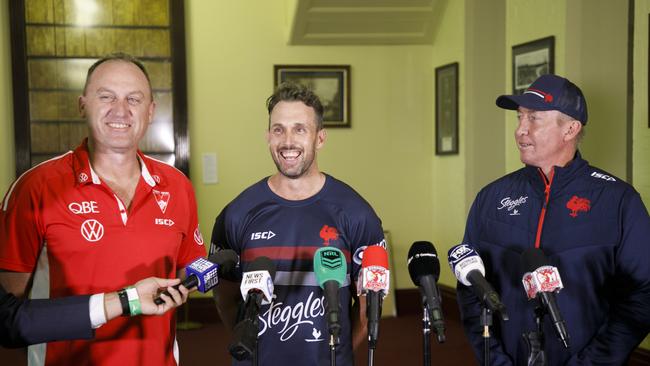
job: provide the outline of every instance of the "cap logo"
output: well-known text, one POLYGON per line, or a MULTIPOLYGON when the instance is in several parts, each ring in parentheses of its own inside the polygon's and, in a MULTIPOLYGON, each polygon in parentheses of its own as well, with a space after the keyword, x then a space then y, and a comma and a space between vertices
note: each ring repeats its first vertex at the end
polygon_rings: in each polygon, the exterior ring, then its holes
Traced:
POLYGON ((523 93, 526 94, 533 94, 541 98, 547 103, 552 103, 553 101, 553 96, 549 93, 544 92, 540 90, 536 89, 529 88, 523 93))

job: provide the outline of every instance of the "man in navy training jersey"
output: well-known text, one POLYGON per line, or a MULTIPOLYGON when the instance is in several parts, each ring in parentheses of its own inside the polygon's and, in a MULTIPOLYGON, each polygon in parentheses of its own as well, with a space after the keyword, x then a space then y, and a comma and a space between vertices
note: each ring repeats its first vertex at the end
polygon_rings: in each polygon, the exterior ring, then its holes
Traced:
MULTIPOLYGON (((582 91, 567 79, 553 75, 542 75, 521 95, 503 95, 495 101, 499 107, 517 111, 518 121, 515 138, 524 167, 493 182, 480 191, 470 210, 463 242, 476 246, 485 264, 487 278, 501 295, 510 315, 509 322, 495 323, 490 352, 491 365, 526 365, 529 351, 522 334, 536 330, 534 309, 538 299, 529 301, 522 283, 523 266, 518 265, 523 251, 533 247, 542 250, 559 273, 564 288, 555 295, 559 310, 568 330, 570 348, 565 348, 558 338, 549 315, 544 315, 545 354, 548 365, 583 364, 622 365, 650 330, 650 219, 640 196, 633 187, 609 173, 589 165, 577 149, 587 122, 587 105, 582 91)), ((483 344, 479 302, 470 289, 459 283, 457 288, 464 326, 481 364, 483 362, 483 344)))
MULTIPOLYGON (((221 249, 234 249, 239 255, 243 268, 257 257, 266 256, 272 259, 276 266, 274 299, 271 304, 262 307, 259 319, 258 361, 260 365, 330 365, 329 337, 324 308, 324 293, 318 285, 313 270, 314 251, 324 246, 335 247, 343 251, 348 262, 348 275, 340 291, 342 329, 339 345, 336 350, 336 363, 340 366, 348 366, 353 364, 353 349, 366 338, 365 299, 357 297, 354 283, 359 273, 362 252, 369 245, 385 245, 381 221, 367 202, 349 186, 331 176, 319 171, 316 152, 323 147, 327 136, 323 126, 323 107, 318 97, 307 88, 293 84, 282 84, 267 101, 269 116, 267 143, 278 172, 252 185, 226 206, 217 218, 213 230, 211 252, 221 249)), ((231 328, 235 325, 238 305, 241 301, 238 282, 223 281, 214 293, 218 310, 226 325, 231 328)), ((249 365, 250 361, 240 362, 234 361, 234 365, 249 365)))

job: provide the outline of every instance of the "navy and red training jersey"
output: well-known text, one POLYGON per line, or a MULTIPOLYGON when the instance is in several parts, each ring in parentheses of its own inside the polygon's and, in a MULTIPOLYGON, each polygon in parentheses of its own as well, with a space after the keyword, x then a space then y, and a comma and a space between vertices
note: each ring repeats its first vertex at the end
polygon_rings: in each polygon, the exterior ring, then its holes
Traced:
MULTIPOLYGON (((263 306, 259 318, 260 324, 258 350, 259 365, 330 365, 329 337, 324 308, 324 293, 318 285, 313 269, 313 259, 315 251, 324 246, 340 248, 345 255, 348 263, 348 275, 340 293, 342 327, 340 344, 337 348, 337 365, 351 366, 353 358, 351 333, 350 310, 354 284, 360 269, 362 251, 369 245, 379 244, 385 245, 383 232, 380 220, 367 202, 348 185, 326 174, 326 181, 322 189, 315 195, 304 200, 295 201, 285 200, 271 191, 265 178, 248 188, 227 206, 217 218, 212 235, 212 248, 233 249, 239 254, 242 268, 259 256, 270 257, 276 265, 274 300, 270 305, 263 306)), ((234 365, 246 365, 251 363, 234 361, 234 365)))

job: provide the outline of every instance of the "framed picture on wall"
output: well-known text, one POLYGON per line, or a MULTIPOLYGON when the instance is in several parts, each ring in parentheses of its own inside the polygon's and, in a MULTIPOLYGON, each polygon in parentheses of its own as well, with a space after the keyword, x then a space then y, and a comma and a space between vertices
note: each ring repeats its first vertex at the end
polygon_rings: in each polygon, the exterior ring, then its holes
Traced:
POLYGON ((323 122, 325 127, 350 127, 350 65, 274 65, 274 88, 278 86, 280 83, 288 81, 303 85, 314 91, 319 97, 324 108, 323 122))
POLYGON ((441 66, 435 69, 435 110, 436 155, 447 155, 458 154, 458 63, 452 63, 447 65, 441 66))
POLYGON ((548 37, 517 45, 513 46, 512 51, 512 62, 513 66, 512 70, 513 94, 522 94, 525 89, 538 77, 544 74, 550 74, 554 73, 554 36, 548 37))

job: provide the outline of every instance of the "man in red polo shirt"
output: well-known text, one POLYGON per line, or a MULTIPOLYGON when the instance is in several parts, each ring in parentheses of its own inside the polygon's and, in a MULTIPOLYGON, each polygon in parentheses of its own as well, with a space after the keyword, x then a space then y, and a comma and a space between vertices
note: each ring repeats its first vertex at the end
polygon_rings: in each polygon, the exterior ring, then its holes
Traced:
MULTIPOLYGON (((190 262, 206 253, 198 226, 196 202, 191 184, 181 172, 170 166, 143 155, 137 147, 153 118, 155 106, 148 74, 140 62, 127 55, 119 54, 99 60, 89 69, 83 95, 79 99, 79 108, 89 127, 89 137, 75 150, 41 164, 22 175, 11 186, 0 208, 0 283, 7 291, 22 297, 31 289, 32 298, 52 298, 89 293, 110 292, 118 286, 126 286, 141 278, 152 276, 172 278, 190 262)), ((173 311, 159 317, 122 317, 96 330, 95 340, 54 342, 30 347, 29 358, 30 365, 178 365, 178 350, 175 338, 175 322, 173 311)))

